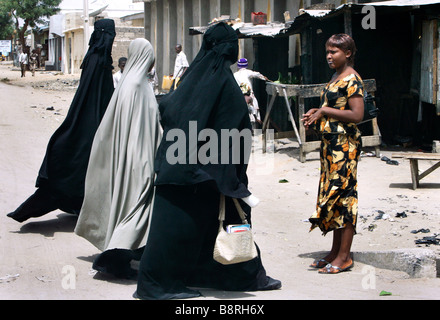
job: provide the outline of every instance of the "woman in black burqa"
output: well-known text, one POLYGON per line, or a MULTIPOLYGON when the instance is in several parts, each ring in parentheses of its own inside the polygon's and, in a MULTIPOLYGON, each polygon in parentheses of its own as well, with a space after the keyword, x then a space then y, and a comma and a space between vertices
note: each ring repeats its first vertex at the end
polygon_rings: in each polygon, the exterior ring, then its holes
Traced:
POLYGON ((110 19, 103 19, 95 22, 94 29, 89 44, 89 48, 81 66, 82 71, 79 86, 76 92, 65 120, 52 136, 48 144, 46 153, 36 181, 37 191, 14 211, 7 215, 20 223, 32 217, 39 217, 57 209, 74 214, 79 214, 84 196, 84 189, 85 177, 93 138, 113 93, 112 66, 111 52, 114 38, 116 34, 114 21, 110 19))
MULTIPOLYGON (((213 129, 216 133, 220 144, 221 129, 247 131, 251 137, 251 126, 248 115, 247 105, 230 69, 231 65, 238 60, 238 39, 234 30, 226 24, 219 23, 208 30, 204 36, 202 46, 197 56, 182 78, 177 89, 162 99, 160 104, 161 122, 164 132, 155 161, 156 181, 156 192, 149 237, 139 266, 138 285, 134 296, 141 299, 175 299, 196 297, 202 294, 187 287, 206 287, 234 291, 276 290, 281 287, 281 282, 268 277, 262 264, 260 256, 250 261, 232 265, 223 265, 213 260, 214 245, 219 225, 218 217, 220 193, 226 196, 226 223, 241 222, 231 198, 246 198, 251 194, 247 187, 246 165, 244 157, 246 146, 240 142, 241 158, 238 164, 233 164, 231 148, 225 162, 225 150, 219 147, 217 157, 219 165, 214 160, 207 164, 202 164, 199 157, 194 164, 194 156, 201 152, 205 141, 199 141, 195 149, 191 148, 193 141, 187 141, 184 157, 186 161, 174 164, 174 156, 182 150, 171 152, 178 140, 169 137, 179 129, 190 140, 194 137, 194 124, 197 124, 197 135, 204 129, 213 129)), ((250 222, 250 207, 240 200, 241 205, 247 214, 250 222)))

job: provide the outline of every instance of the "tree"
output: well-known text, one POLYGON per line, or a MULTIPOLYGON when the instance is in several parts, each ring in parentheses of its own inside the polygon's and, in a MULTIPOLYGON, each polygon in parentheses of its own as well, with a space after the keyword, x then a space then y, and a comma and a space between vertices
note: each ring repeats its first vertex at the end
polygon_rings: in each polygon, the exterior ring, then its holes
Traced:
POLYGON ((23 46, 25 43, 25 33, 28 27, 34 28, 38 24, 44 23, 43 18, 47 18, 58 13, 60 9, 58 7, 62 0, 0 0, 3 6, 5 6, 6 10, 11 13, 15 20, 15 27, 19 40, 23 46), (23 19, 23 24, 20 28, 20 19, 23 19))
POLYGON ((10 39, 13 33, 14 29, 12 20, 11 15, 11 13, 6 9, 5 8, 3 4, 4 0, 0 0, 0 40, 3 39, 10 39))

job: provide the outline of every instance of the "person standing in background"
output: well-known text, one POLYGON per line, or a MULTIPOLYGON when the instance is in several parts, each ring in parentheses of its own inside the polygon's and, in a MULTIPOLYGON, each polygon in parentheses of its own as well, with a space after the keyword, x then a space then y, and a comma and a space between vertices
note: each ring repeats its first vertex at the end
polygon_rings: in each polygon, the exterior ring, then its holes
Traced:
POLYGON ((258 121, 258 116, 259 116, 257 112, 259 110, 254 109, 253 104, 253 100, 251 96, 252 89, 251 91, 251 89, 247 83, 243 83, 239 86, 243 94, 245 99, 248 106, 248 110, 251 124, 252 125, 252 129, 256 129, 256 121, 258 121))
POLYGON ((19 57, 19 62, 21 70, 21 77, 25 77, 25 75, 28 63, 28 56, 26 47, 24 47, 19 57))
POLYGON ((115 89, 118 83, 121 78, 122 74, 124 70, 127 59, 126 57, 120 57, 118 61, 118 66, 120 70, 113 75, 113 81, 114 87, 115 89))
POLYGON ((256 117, 256 122, 261 123, 261 116, 260 116, 258 100, 256 98, 253 89, 251 79, 255 78, 266 81, 270 81, 267 77, 258 72, 247 69, 248 65, 248 61, 246 58, 242 58, 236 63, 239 70, 234 73, 234 76, 239 86, 243 88, 244 84, 247 88, 250 88, 250 96, 252 103, 250 106, 252 108, 251 113, 256 117))
POLYGON ((159 89, 158 91, 159 83, 158 78, 155 67, 154 68, 154 64, 150 72, 149 70, 148 76, 148 80, 153 89, 155 95, 159 94, 159 89))
POLYGON ((33 49, 31 54, 29 58, 29 62, 30 70, 32 74, 32 76, 35 76, 35 71, 37 67, 38 61, 38 55, 35 49, 33 49))
POLYGON ((182 50, 182 46, 178 43, 175 48, 177 55, 175 60, 175 64, 174 71, 172 76, 173 80, 174 80, 181 77, 189 66, 189 64, 186 55, 182 50))

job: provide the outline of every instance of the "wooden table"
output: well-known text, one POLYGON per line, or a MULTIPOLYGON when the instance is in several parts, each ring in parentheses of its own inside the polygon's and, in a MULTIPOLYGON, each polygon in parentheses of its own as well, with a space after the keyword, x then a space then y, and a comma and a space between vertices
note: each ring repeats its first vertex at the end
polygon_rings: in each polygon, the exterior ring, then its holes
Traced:
POLYGON ((422 179, 435 170, 440 167, 440 153, 434 153, 412 152, 406 153, 393 153, 392 156, 394 158, 402 158, 410 160, 410 166, 413 191, 419 186, 421 178, 422 179), (418 161, 421 160, 425 160, 438 161, 422 173, 419 174, 419 170, 418 161))
MULTIPOLYGON (((290 121, 294 130, 292 135, 288 132, 275 134, 275 139, 279 138, 296 137, 300 147, 299 159, 303 164, 306 160, 306 154, 320 148, 321 141, 306 141, 306 130, 303 123, 300 119, 305 112, 305 103, 304 99, 308 98, 319 97, 326 83, 305 85, 303 84, 297 85, 277 84, 273 82, 266 82, 266 92, 271 98, 267 108, 262 127, 263 139, 263 153, 266 152, 267 131, 269 124, 270 114, 273 108, 275 100, 278 96, 283 97, 290 121), (298 97, 297 102, 294 107, 298 112, 298 116, 295 120, 288 98, 292 96, 298 97)), ((375 147, 377 157, 379 157, 380 152, 381 136, 376 117, 370 121, 372 126, 373 136, 362 136, 362 143, 363 147, 375 147)), ((373 95, 376 90, 376 83, 375 79, 368 79, 364 81, 365 90, 373 95)))

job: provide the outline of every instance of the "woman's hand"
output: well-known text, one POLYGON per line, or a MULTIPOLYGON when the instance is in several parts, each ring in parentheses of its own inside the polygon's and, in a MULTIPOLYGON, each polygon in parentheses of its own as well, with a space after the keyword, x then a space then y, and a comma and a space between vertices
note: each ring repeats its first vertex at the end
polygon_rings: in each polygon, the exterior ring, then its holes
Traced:
POLYGON ((341 110, 334 108, 324 106, 320 108, 313 108, 309 110, 305 115, 304 113, 302 120, 306 128, 318 120, 325 115, 331 118, 347 123, 358 123, 362 120, 364 112, 364 102, 362 96, 356 94, 349 98, 348 101, 349 108, 345 110, 341 110))
POLYGON ((308 129, 310 125, 314 123, 318 120, 323 116, 322 112, 322 108, 312 108, 305 114, 303 114, 303 118, 300 120, 304 122, 303 123, 306 129, 308 129))

